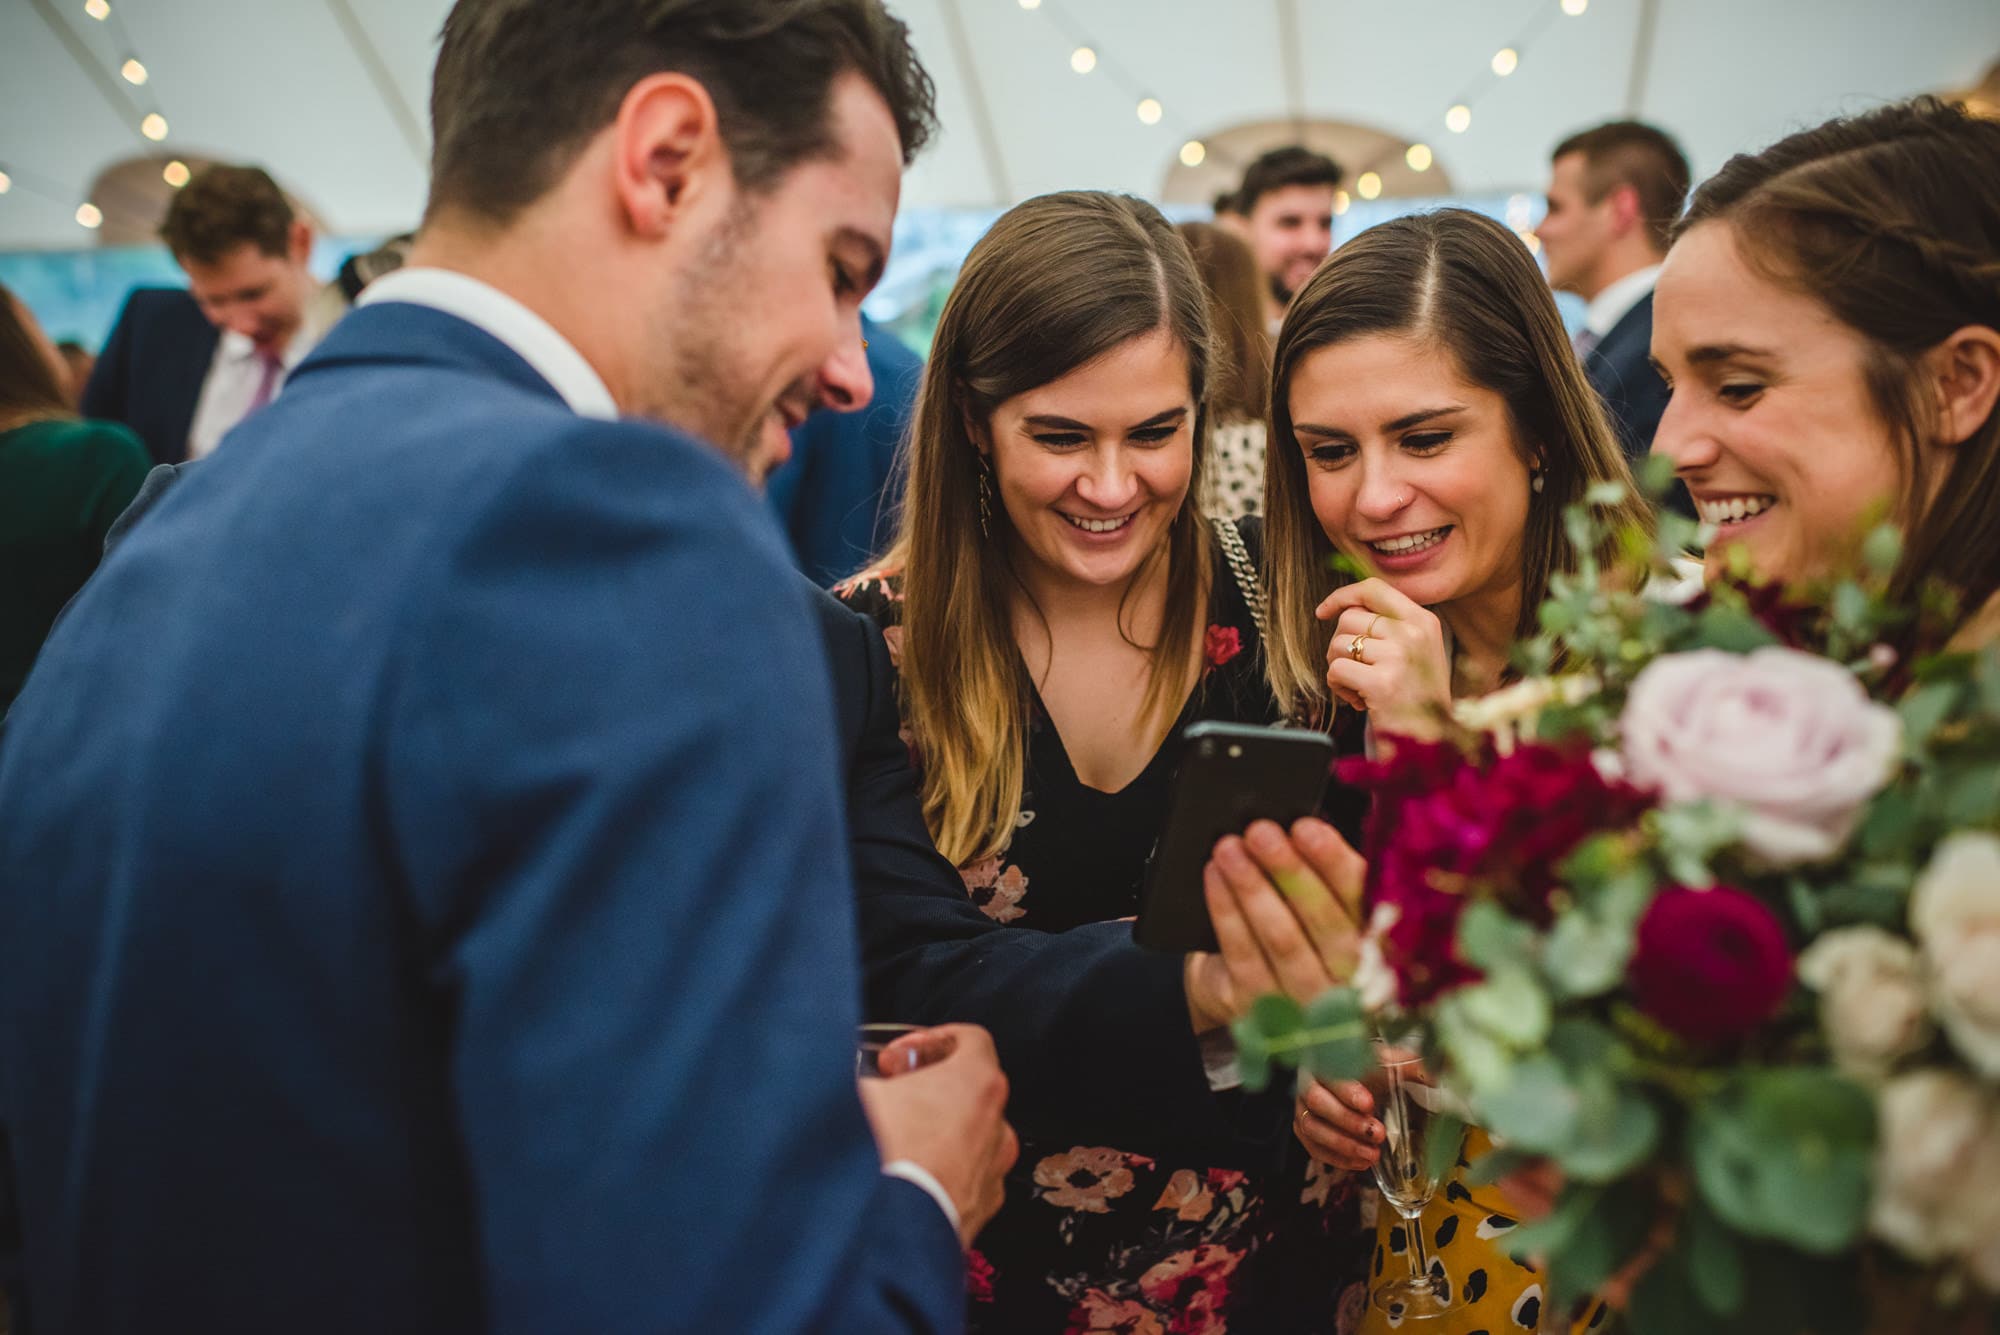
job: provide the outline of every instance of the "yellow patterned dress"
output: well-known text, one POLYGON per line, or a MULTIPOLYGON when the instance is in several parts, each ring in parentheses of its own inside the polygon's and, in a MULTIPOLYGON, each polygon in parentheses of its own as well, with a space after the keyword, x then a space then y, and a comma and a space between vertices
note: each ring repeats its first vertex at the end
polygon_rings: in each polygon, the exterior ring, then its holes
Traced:
MULTIPOLYGON (((1433 1277, 1441 1274, 1460 1305, 1440 1317, 1407 1320, 1369 1305, 1357 1328, 1361 1335, 1384 1335, 1391 1331, 1407 1331, 1414 1335, 1519 1335, 1523 1332, 1560 1330, 1562 1324, 1552 1315, 1546 1315, 1543 1276, 1533 1268, 1514 1261, 1505 1250, 1506 1236, 1517 1224, 1496 1187, 1468 1187, 1462 1181, 1465 1163, 1482 1157, 1491 1146, 1482 1130, 1471 1128, 1459 1170, 1417 1221, 1429 1245, 1433 1277)), ((1385 1206, 1377 1210, 1376 1241, 1370 1264, 1370 1286, 1409 1273, 1407 1222, 1385 1206)), ((1599 1304, 1571 1325, 1572 1335, 1605 1329, 1608 1317, 1599 1304)))

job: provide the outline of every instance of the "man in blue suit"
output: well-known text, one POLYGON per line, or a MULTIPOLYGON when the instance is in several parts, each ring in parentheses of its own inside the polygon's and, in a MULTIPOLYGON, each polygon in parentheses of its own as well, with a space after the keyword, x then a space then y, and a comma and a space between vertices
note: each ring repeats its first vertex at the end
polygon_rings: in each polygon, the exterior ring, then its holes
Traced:
POLYGON ((816 402, 866 402, 857 303, 881 271, 904 161, 930 130, 929 81, 878 0, 461 0, 446 21, 435 80, 433 198, 410 268, 383 280, 225 451, 189 470, 123 537, 52 635, 0 738, 0 1123, 29 1331, 386 1331, 876 1331, 956 1329, 964 1302, 961 1245, 991 1213, 1013 1149, 989 1038, 963 1025, 921 1039, 939 1061, 856 1093, 852 1037, 859 1010, 849 867, 824 653, 806 591, 743 477, 816 402))
MULTIPOLYGON (((1652 294, 1674 224, 1684 207, 1690 181, 1688 162, 1672 138, 1657 128, 1634 121, 1615 121, 1568 136, 1553 152, 1546 216, 1538 227, 1552 287, 1579 295, 1588 303, 1583 328, 1574 336, 1578 355, 1612 422, 1627 457, 1637 467, 1647 454, 1670 393, 1651 362, 1652 294)), ((1686 514, 1694 513, 1684 486, 1676 480, 1670 488, 1670 505, 1686 514)))
POLYGON ((86 416, 118 421, 135 429, 159 463, 206 456, 230 428, 268 403, 346 305, 339 290, 321 287, 307 268, 313 233, 272 178, 258 167, 220 164, 205 168, 174 196, 160 234, 190 282, 188 290, 141 288, 130 294, 85 389, 82 410, 86 416))
POLYGON ((827 587, 857 571, 893 539, 896 508, 902 498, 897 459, 911 420, 924 362, 893 333, 863 316, 862 325, 869 371, 876 392, 867 407, 857 412, 817 411, 791 435, 791 457, 768 478, 767 496, 789 539, 799 567, 818 584, 827 587))

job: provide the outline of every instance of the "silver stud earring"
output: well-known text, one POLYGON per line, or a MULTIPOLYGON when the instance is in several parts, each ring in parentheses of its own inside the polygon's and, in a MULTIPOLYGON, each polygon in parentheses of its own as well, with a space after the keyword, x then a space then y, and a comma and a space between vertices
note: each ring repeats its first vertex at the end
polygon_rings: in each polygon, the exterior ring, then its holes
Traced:
POLYGON ((1531 491, 1536 494, 1542 494, 1545 488, 1545 481, 1544 474, 1538 470, 1531 474, 1531 491))

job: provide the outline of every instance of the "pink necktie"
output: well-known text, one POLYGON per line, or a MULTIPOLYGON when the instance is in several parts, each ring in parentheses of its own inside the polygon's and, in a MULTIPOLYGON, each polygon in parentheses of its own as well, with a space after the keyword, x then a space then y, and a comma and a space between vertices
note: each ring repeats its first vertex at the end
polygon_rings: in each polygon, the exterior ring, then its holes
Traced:
POLYGON ((260 355, 263 369, 259 385, 245 413, 246 417, 267 405, 274 396, 279 376, 283 369, 283 363, 275 356, 266 353, 260 355))

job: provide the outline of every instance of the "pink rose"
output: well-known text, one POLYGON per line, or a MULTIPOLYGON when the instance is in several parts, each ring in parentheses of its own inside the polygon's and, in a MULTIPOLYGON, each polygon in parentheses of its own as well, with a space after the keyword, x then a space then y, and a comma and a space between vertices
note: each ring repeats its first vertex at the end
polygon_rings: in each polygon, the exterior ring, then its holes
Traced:
POLYGON ((1710 649, 1660 657, 1637 675, 1621 719, 1626 777, 1636 785, 1657 789, 1670 804, 1712 799, 1741 813, 1744 847, 1775 867, 1828 858, 1846 842, 1864 805, 1890 778, 1901 747, 1901 723, 1895 712, 1870 700, 1851 672, 1832 661, 1785 648, 1767 647, 1744 656, 1710 649))

